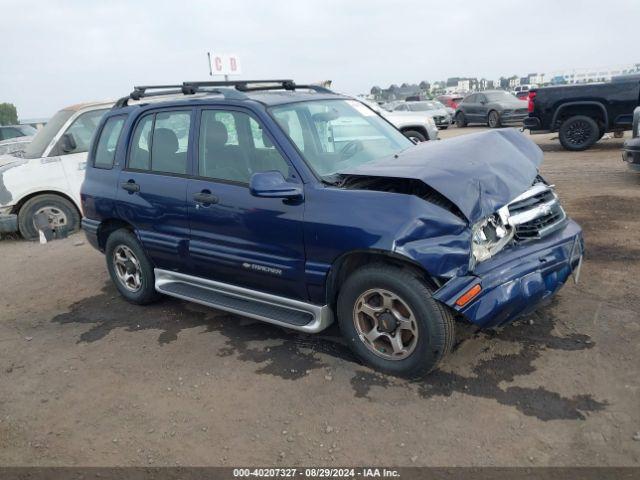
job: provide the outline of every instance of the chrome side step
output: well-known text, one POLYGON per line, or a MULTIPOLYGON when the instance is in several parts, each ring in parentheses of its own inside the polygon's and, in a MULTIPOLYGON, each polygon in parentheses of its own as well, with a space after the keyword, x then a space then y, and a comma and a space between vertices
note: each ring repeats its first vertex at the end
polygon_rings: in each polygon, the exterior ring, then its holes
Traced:
POLYGON ((232 285, 184 274, 154 268, 155 278, 155 287, 158 292, 211 307, 297 330, 310 333, 316 333, 328 327, 333 322, 333 316, 330 309, 327 305, 321 306, 232 285))

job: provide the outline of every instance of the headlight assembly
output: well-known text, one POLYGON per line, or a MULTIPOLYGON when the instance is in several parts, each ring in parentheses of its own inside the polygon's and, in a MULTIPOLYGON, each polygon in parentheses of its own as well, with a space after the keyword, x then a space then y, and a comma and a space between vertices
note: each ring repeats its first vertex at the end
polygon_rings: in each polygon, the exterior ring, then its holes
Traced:
POLYGON ((478 222, 472 226, 472 248, 471 269, 478 263, 487 260, 504 248, 510 242, 514 235, 514 230, 506 221, 508 214, 508 210, 501 209, 499 212, 491 216, 478 222))

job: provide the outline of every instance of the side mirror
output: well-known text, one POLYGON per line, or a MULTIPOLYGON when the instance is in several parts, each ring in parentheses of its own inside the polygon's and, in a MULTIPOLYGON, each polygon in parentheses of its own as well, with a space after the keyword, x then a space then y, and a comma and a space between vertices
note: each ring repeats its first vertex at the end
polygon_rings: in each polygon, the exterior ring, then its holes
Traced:
POLYGON ((249 186, 251 194, 257 197, 272 198, 295 199, 303 199, 303 189, 300 184, 289 182, 285 179, 281 172, 277 171, 267 171, 265 172, 256 172, 251 176, 249 186))
POLYGON ((68 153, 73 151, 77 149, 77 144, 74 138, 72 133, 64 133, 60 139, 60 144, 61 149, 64 153, 68 153))

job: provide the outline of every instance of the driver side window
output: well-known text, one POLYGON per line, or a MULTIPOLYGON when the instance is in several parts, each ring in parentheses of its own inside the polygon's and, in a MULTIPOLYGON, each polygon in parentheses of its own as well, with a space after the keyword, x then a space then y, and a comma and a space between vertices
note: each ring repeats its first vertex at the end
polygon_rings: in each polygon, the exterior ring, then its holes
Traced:
POLYGON ((290 176, 289 164, 275 147, 270 137, 256 120, 246 113, 235 111, 211 110, 204 110, 201 115, 198 155, 198 174, 202 177, 244 184, 248 184, 252 173, 276 170, 281 172, 286 179, 290 176))

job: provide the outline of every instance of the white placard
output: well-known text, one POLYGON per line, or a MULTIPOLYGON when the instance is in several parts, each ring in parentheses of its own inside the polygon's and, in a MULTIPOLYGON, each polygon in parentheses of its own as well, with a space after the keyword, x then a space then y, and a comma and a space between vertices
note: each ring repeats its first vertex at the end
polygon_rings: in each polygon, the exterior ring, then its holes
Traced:
POLYGON ((211 71, 213 75, 237 75, 241 74, 241 66, 239 57, 235 54, 222 54, 210 53, 211 71))

